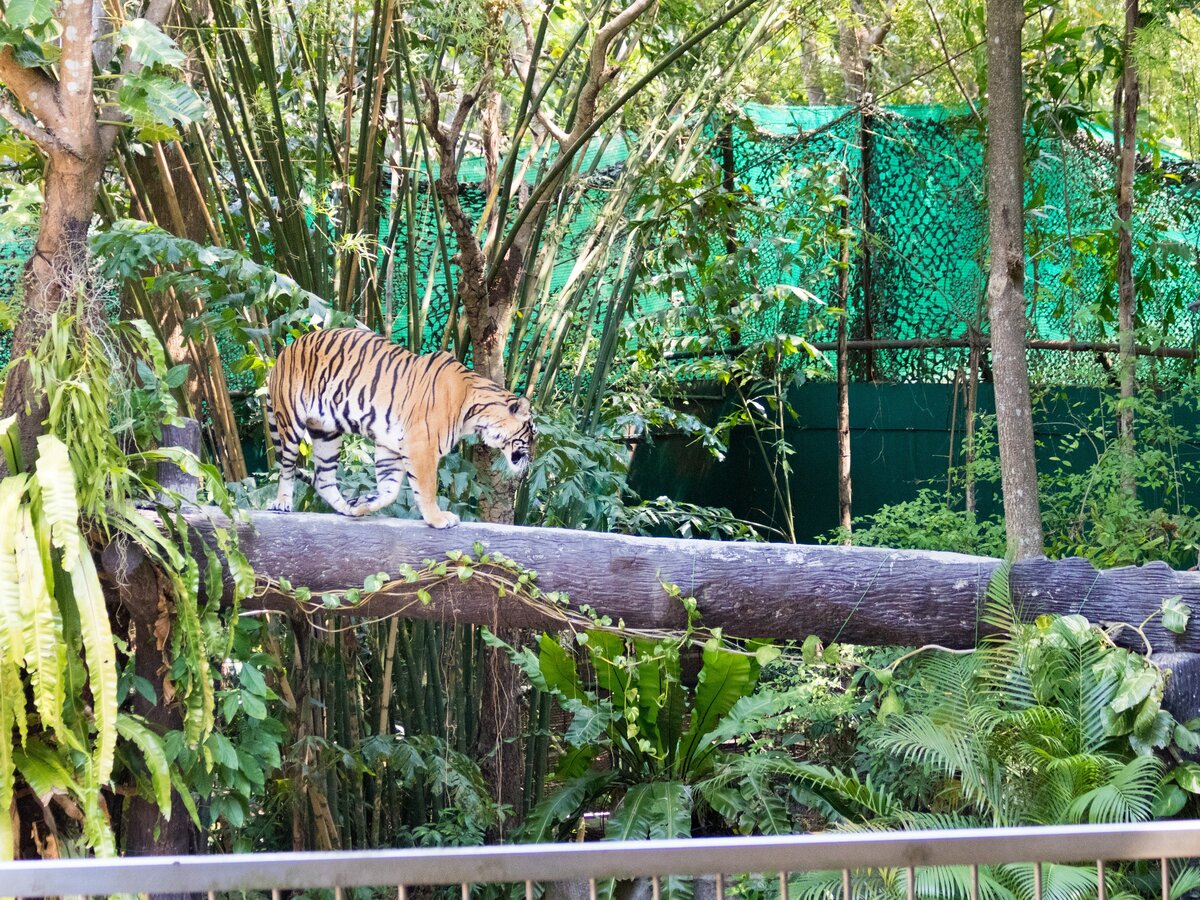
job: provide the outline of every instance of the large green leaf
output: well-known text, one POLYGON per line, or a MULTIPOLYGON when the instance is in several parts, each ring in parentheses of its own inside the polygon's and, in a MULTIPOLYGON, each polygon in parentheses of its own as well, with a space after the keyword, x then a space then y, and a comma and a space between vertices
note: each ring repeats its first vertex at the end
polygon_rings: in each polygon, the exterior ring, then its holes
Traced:
MULTIPOLYGON (((66 445, 56 435, 46 434, 37 439, 38 453, 36 478, 41 500, 41 514, 49 526, 52 543, 62 551, 62 569, 68 572, 74 570, 80 551, 79 513, 75 487, 75 474, 70 461, 66 445)), ((88 553, 85 545, 83 552, 88 553)))
POLYGON ((589 638, 587 645, 598 685, 607 692, 614 708, 620 710, 626 706, 626 694, 632 683, 633 676, 629 662, 629 652, 636 652, 636 641, 632 650, 624 637, 616 634, 599 630, 588 632, 589 638))
POLYGON ((13 415, 0 421, 0 453, 3 457, 10 473, 17 474, 23 472, 23 468, 17 416, 13 415))
POLYGON ((691 723, 682 740, 676 771, 684 776, 696 760, 704 737, 716 729, 719 722, 733 707, 738 700, 748 695, 754 690, 753 663, 748 656, 723 650, 716 646, 706 645, 703 652, 703 665, 699 675, 691 723))
MULTIPOLYGON (((648 839, 651 832, 652 824, 656 819, 655 806, 659 799, 654 790, 659 784, 651 783, 634 785, 628 789, 619 804, 612 812, 605 825, 605 840, 639 840, 648 839)), ((661 811, 657 816, 661 817, 661 811)))
POLYGON ((35 528, 30 509, 22 505, 17 517, 16 553, 22 623, 24 628, 25 662, 32 686, 35 706, 45 728, 52 730, 61 738, 76 743, 63 724, 62 716, 64 675, 66 658, 61 616, 47 583, 47 565, 48 547, 43 547, 35 528))
POLYGON ((7 27, 18 30, 45 24, 49 21, 57 4, 57 0, 9 0, 4 11, 4 23, 7 27))
POLYGON ((88 672, 94 722, 97 731, 93 762, 93 776, 98 786, 106 784, 111 776, 117 737, 118 678, 114 640, 102 590, 92 558, 84 538, 77 536, 79 550, 75 567, 71 571, 72 588, 79 616, 88 672))
POLYGON ((586 806, 605 791, 614 778, 614 772, 590 772, 568 782, 545 798, 527 815, 520 832, 520 840, 528 842, 542 842, 554 840, 561 825, 573 823, 584 810, 586 806))
POLYGON ((574 715, 563 739, 572 747, 581 748, 598 741, 613 723, 613 715, 611 707, 606 701, 587 703, 577 699, 568 699, 563 704, 563 708, 574 715))
POLYGON ((546 687, 568 699, 585 700, 588 695, 579 679, 576 665, 573 658, 552 635, 544 633, 539 638, 538 664, 546 687))
POLYGON ((160 64, 171 67, 178 67, 186 60, 186 55, 180 51, 173 40, 152 23, 143 18, 137 18, 126 23, 119 31, 117 37, 118 43, 127 48, 130 59, 146 67, 160 64))
MULTIPOLYGON (((9 812, 12 808, 15 783, 15 766, 13 756, 12 733, 15 716, 14 709, 17 705, 24 706, 23 692, 11 692, 8 684, 0 684, 0 733, 3 737, 0 741, 0 811, 4 811, 0 816, 0 860, 7 861, 13 858, 14 847, 12 817, 9 812)), ((0 659, 0 672, 11 670, 15 667, 8 660, 0 659)))
POLYGON ((9 477, 0 482, 0 658, 23 662, 26 654, 23 620, 21 612, 20 577, 17 565, 17 529, 20 505, 28 484, 28 477, 22 474, 9 477))
POLYGON ((13 758, 17 769, 40 802, 45 806, 54 795, 60 793, 78 796, 82 789, 71 764, 56 750, 40 740, 31 739, 24 749, 14 753, 13 758))
POLYGON ((116 729, 122 737, 136 745, 141 752, 150 774, 155 796, 155 800, 165 819, 169 819, 171 812, 171 774, 162 740, 139 719, 122 713, 116 720, 116 729))
POLYGON ((135 127, 143 127, 149 124, 170 125, 176 122, 186 125, 196 121, 204 116, 206 109, 205 104, 192 88, 187 84, 165 76, 156 74, 149 69, 144 69, 137 74, 126 79, 122 84, 118 94, 118 102, 123 111, 132 116, 135 127))

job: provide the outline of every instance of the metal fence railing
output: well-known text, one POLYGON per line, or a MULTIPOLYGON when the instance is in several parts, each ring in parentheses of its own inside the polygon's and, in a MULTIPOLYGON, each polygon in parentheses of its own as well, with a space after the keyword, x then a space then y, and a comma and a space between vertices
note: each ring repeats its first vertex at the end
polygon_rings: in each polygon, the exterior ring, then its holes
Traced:
POLYGON ((772 893, 787 898, 789 877, 795 873, 841 871, 830 899, 862 896, 855 880, 870 869, 902 872, 898 889, 910 898, 922 897, 917 873, 929 867, 969 866, 969 893, 978 898, 980 867, 1028 863, 1032 868, 1032 896, 1043 897, 1042 865, 1053 863, 1085 863, 1096 868, 1093 896, 1106 900, 1108 864, 1120 861, 1150 861, 1157 869, 1153 893, 1172 898, 1172 871, 1180 871, 1180 862, 1200 857, 1200 820, 1127 825, 1079 826, 915 832, 843 833, 770 837, 491 846, 463 848, 36 861, 0 862, 0 895, 24 897, 177 893, 209 894, 269 891, 277 899, 284 890, 330 889, 341 900, 349 888, 385 888, 405 900, 411 887, 434 885, 461 885, 463 900, 469 900, 474 885, 521 884, 528 899, 546 882, 586 882, 594 899, 598 883, 610 879, 651 879, 654 900, 659 900, 661 880, 668 876, 714 876, 715 898, 724 900, 727 876, 751 873, 768 875, 772 893))

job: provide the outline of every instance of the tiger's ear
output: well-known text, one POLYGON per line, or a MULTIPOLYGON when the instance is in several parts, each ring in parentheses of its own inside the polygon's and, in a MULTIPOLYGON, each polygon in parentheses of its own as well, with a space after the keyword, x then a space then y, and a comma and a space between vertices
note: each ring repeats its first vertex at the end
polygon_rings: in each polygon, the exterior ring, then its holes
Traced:
POLYGON ((523 397, 519 397, 510 402, 508 406, 510 414, 520 419, 529 419, 531 416, 531 408, 528 400, 523 397))

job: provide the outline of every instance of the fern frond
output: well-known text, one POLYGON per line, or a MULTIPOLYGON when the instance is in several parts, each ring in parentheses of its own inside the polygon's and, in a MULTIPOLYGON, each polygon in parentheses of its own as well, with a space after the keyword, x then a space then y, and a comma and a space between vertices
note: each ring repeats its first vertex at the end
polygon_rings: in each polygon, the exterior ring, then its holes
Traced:
POLYGON ((1005 559, 992 572, 985 591, 983 611, 981 617, 982 622, 996 629, 1002 638, 1007 637, 1020 625, 1020 618, 1013 602, 1010 587, 1011 562, 1005 559))
MULTIPOLYGON (((7 526, 0 528, 0 659, 23 661, 26 653, 23 620, 21 611, 20 578, 17 562, 17 529, 7 526)), ((28 477, 22 474, 9 477, 0 482, 0 522, 14 524, 17 520, 19 507, 28 485, 28 477)))
POLYGON ((49 589, 49 548, 41 541, 28 506, 22 506, 17 512, 16 558, 19 583, 20 608, 24 633, 25 663, 33 689, 34 704, 44 727, 52 731, 61 739, 82 750, 77 738, 64 727, 62 712, 66 656, 60 612, 49 589))
POLYGON ((79 510, 76 497, 76 480, 66 445, 57 437, 51 434, 40 435, 37 441, 38 451, 36 482, 40 496, 40 513, 49 528, 52 545, 62 550, 62 569, 67 572, 74 570, 80 551, 79 510))
POLYGON ((108 783, 112 771, 117 737, 118 678, 114 640, 102 590, 93 560, 83 537, 77 534, 76 564, 70 571, 72 590, 78 612, 88 674, 96 736, 93 758, 92 782, 97 788, 108 783))
POLYGON ((165 819, 169 819, 171 814, 171 774, 162 739, 145 725, 139 718, 125 714, 119 714, 115 722, 116 731, 126 740, 137 746, 141 753, 151 777, 155 801, 165 819))
MULTIPOLYGON (((0 742, 0 810, 8 811, 13 808, 15 781, 15 766, 11 736, 15 719, 14 707, 24 705, 24 692, 12 692, 8 690, 10 684, 0 684, 0 735, 4 735, 0 742)), ((11 814, 0 815, 0 861, 13 860, 14 848, 13 818, 11 814)), ((8 659, 0 659, 0 672, 6 672, 15 667, 8 659)))

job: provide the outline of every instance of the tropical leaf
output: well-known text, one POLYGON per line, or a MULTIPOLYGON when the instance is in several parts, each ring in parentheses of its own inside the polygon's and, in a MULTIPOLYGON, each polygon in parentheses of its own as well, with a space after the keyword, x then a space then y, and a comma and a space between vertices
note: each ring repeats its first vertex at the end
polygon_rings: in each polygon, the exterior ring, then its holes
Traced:
POLYGON ((565 741, 571 746, 577 748, 584 747, 599 740, 613 723, 613 712, 607 701, 589 704, 577 699, 569 699, 562 703, 564 709, 574 715, 564 737, 565 741))
POLYGON ((10 0, 4 12, 4 24, 9 28, 19 30, 46 24, 50 20, 57 0, 10 0))
POLYGON ((1108 823, 1147 821, 1151 816, 1153 805, 1158 789, 1163 767, 1157 757, 1141 756, 1135 758, 1116 771, 1109 782, 1096 788, 1077 798, 1067 811, 1068 820, 1075 822, 1108 823))
POLYGON ((0 420, 0 454, 2 454, 9 473, 15 475, 23 472, 23 466, 17 416, 13 415, 0 420))
POLYGON ((1033 864, 1015 864, 997 867, 998 877, 1011 889, 1018 900, 1032 900, 1039 896, 1045 900, 1089 900, 1096 896, 1098 879, 1096 867, 1092 865, 1082 866, 1047 864, 1042 865, 1042 882, 1040 896, 1035 889, 1035 877, 1033 864))
POLYGON ((48 547, 44 547, 35 528, 30 508, 23 506, 18 511, 16 540, 20 603, 25 645, 25 663, 33 689, 34 702, 43 726, 74 745, 79 744, 64 726, 62 716, 64 671, 66 664, 66 652, 63 640, 61 615, 48 587, 47 578, 48 547))
POLYGON ((720 721, 740 699, 750 694, 755 686, 752 674, 755 665, 748 656, 723 650, 714 646, 706 645, 703 651, 703 663, 698 679, 691 723, 681 742, 676 769, 678 774, 685 774, 693 764, 705 736, 716 729, 720 721))
POLYGON ((98 788, 84 788, 79 795, 84 815, 83 822, 83 830, 86 841, 98 857, 111 858, 117 855, 115 837, 98 788))
POLYGON ((14 761, 23 778, 40 802, 46 806, 55 794, 79 795, 82 788, 70 763, 56 750, 38 739, 30 739, 23 750, 16 751, 13 755, 14 761))
POLYGON ((615 777, 612 772, 590 772, 568 782, 538 803, 527 815, 520 831, 520 840, 526 842, 542 842, 554 840, 561 825, 575 822, 587 805, 607 789, 615 777))
POLYGON ((40 514, 49 526, 52 544, 62 551, 62 569, 68 572, 74 570, 80 551, 79 510, 76 497, 75 477, 66 446, 56 435, 46 434, 37 439, 38 453, 36 481, 40 494, 40 514))
POLYGON ((626 706, 626 694, 633 681, 633 674, 628 663, 629 655, 637 652, 638 641, 628 641, 619 635, 603 631, 588 632, 589 638, 587 645, 597 684, 602 690, 607 691, 614 709, 621 710, 626 706))
POLYGON ((171 812, 171 774, 162 740, 138 718, 127 714, 121 714, 116 719, 116 729, 122 737, 136 745, 141 752, 151 777, 155 800, 165 819, 169 819, 171 812))
MULTIPOLYGON (((13 805, 15 782, 15 763, 13 757, 12 733, 15 716, 14 711, 15 706, 24 704, 23 692, 10 692, 8 684, 0 684, 0 735, 4 735, 0 742, 0 809, 6 813, 12 809, 13 805)), ((14 838, 12 818, 11 814, 0 814, 0 860, 7 861, 14 858, 14 838)), ((8 660, 0 659, 1 672, 13 668, 8 660)))
POLYGON ((171 125, 176 122, 186 125, 196 121, 204 116, 206 109, 204 102, 188 84, 162 75, 156 74, 150 69, 143 69, 136 74, 123 79, 118 95, 118 101, 123 111, 132 116, 135 126, 142 127, 149 125, 171 125))
POLYGON ((155 25, 144 18, 138 18, 125 23, 117 34, 117 42, 127 48, 130 59, 143 66, 164 65, 170 67, 178 67, 185 61, 186 55, 176 46, 175 42, 155 25))
POLYGON ((189 786, 184 780, 177 767, 171 767, 169 771, 172 785, 183 806, 188 813, 190 819, 195 828, 202 831, 204 827, 199 816, 199 812, 189 786))
POLYGON ((104 597, 95 566, 84 538, 77 535, 78 546, 77 563, 70 573, 73 593, 78 611, 87 666, 96 736, 93 757, 93 776, 98 786, 107 784, 111 775, 117 739, 118 676, 114 641, 104 597))
POLYGON ((652 782, 631 786, 605 824, 605 840, 628 840, 687 837, 691 835, 691 792, 687 785, 679 782, 652 782))
POLYGON ((23 618, 21 610, 20 577, 17 562, 17 533, 18 511, 28 485, 28 477, 22 474, 9 477, 0 482, 0 658, 23 662, 26 654, 23 618))
MULTIPOLYGON (((924 867, 916 869, 915 895, 922 898, 953 898, 953 900, 969 900, 974 896, 972 886, 972 868, 968 866, 952 866, 924 867)), ((987 900, 1016 900, 1013 892, 998 880, 989 867, 979 867, 978 896, 987 900)))
POLYGON ((803 698, 803 690, 781 692, 771 691, 758 692, 739 698, 712 730, 702 736, 701 746, 714 744, 776 729, 782 724, 780 717, 792 709, 803 698))
POLYGON ((548 689, 567 699, 583 700, 589 696, 580 681, 574 659, 553 636, 543 633, 539 639, 539 652, 537 660, 540 673, 548 689))

